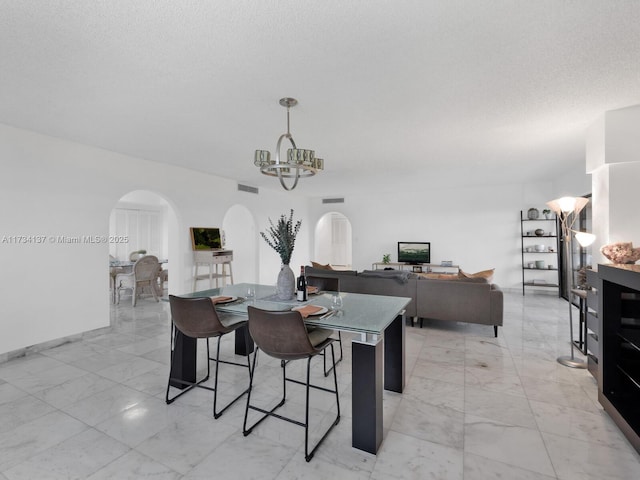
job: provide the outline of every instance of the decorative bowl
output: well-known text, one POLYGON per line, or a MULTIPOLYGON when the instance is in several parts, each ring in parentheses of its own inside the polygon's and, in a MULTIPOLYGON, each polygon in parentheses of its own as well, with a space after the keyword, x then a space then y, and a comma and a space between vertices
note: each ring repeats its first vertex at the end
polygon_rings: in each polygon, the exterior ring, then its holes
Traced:
POLYGON ((632 242, 619 242, 602 246, 600 250, 603 255, 614 264, 633 264, 640 259, 640 248, 634 248, 632 242))

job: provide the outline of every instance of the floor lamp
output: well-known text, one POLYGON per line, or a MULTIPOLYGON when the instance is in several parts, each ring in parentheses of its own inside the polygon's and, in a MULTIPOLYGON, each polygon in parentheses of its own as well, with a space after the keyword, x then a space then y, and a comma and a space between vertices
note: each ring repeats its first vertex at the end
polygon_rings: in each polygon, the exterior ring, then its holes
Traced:
MULTIPOLYGON (((567 260, 567 279, 566 284, 568 288, 569 296, 569 307, 570 341, 571 350, 569 356, 560 356, 556 360, 563 365, 574 368, 586 368, 586 363, 581 359, 574 357, 573 329, 572 313, 571 288, 573 281, 573 256, 571 250, 571 240, 573 232, 572 227, 580 211, 585 207, 589 200, 583 197, 563 197, 546 203, 548 207, 557 215, 560 220, 562 238, 564 239, 565 257, 567 260)), ((575 232, 577 241, 583 246, 588 246, 595 240, 595 236, 581 232, 575 232)))

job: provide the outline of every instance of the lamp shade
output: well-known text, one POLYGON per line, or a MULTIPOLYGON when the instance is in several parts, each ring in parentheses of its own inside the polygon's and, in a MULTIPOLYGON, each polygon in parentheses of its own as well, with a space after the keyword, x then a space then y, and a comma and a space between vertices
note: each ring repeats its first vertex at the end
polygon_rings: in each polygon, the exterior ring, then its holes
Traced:
POLYGON ((594 234, 589 233, 585 232, 573 231, 575 233, 575 237, 578 242, 582 247, 586 247, 590 245, 595 241, 596 237, 594 234))
POLYGON ((577 214, 585 207, 589 200, 583 197, 563 197, 547 202, 547 206, 555 213, 559 215, 562 213, 567 214, 573 213, 577 214))

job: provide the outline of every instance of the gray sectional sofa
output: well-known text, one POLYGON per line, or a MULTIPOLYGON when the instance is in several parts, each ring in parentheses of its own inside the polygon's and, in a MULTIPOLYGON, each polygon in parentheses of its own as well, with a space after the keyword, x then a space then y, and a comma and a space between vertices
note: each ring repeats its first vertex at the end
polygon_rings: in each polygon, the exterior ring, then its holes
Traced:
POLYGON ((306 266, 305 275, 315 277, 340 278, 340 291, 347 292, 409 297, 413 300, 407 305, 406 316, 418 318, 422 327, 422 319, 430 319, 481 324, 494 326, 494 333, 497 337, 498 326, 503 326, 503 294, 499 287, 482 278, 465 278, 439 279, 421 278, 414 274, 397 270, 349 271, 327 270, 306 266))

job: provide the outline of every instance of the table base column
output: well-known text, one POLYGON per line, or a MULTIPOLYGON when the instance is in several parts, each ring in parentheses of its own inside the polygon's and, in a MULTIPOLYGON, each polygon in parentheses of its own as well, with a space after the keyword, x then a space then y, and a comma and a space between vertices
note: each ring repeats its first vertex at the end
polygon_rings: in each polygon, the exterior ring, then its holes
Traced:
MULTIPOLYGON (((175 329, 174 345, 174 349, 170 373, 170 377, 182 380, 186 382, 190 382, 195 383, 196 379, 197 339, 188 337, 183 334, 177 329, 175 329)), ((181 389, 188 388, 187 384, 172 381, 171 386, 181 389)))
POLYGON ((382 366, 383 358, 383 348, 382 341, 378 340, 374 343, 361 343, 354 340, 352 344, 352 447, 375 454, 382 442, 383 434, 383 402, 382 398, 383 382, 382 366))
POLYGON ((394 321, 385 329, 384 336, 384 389, 402 394, 405 386, 405 341, 406 323, 404 319, 404 315, 398 315, 394 321))

